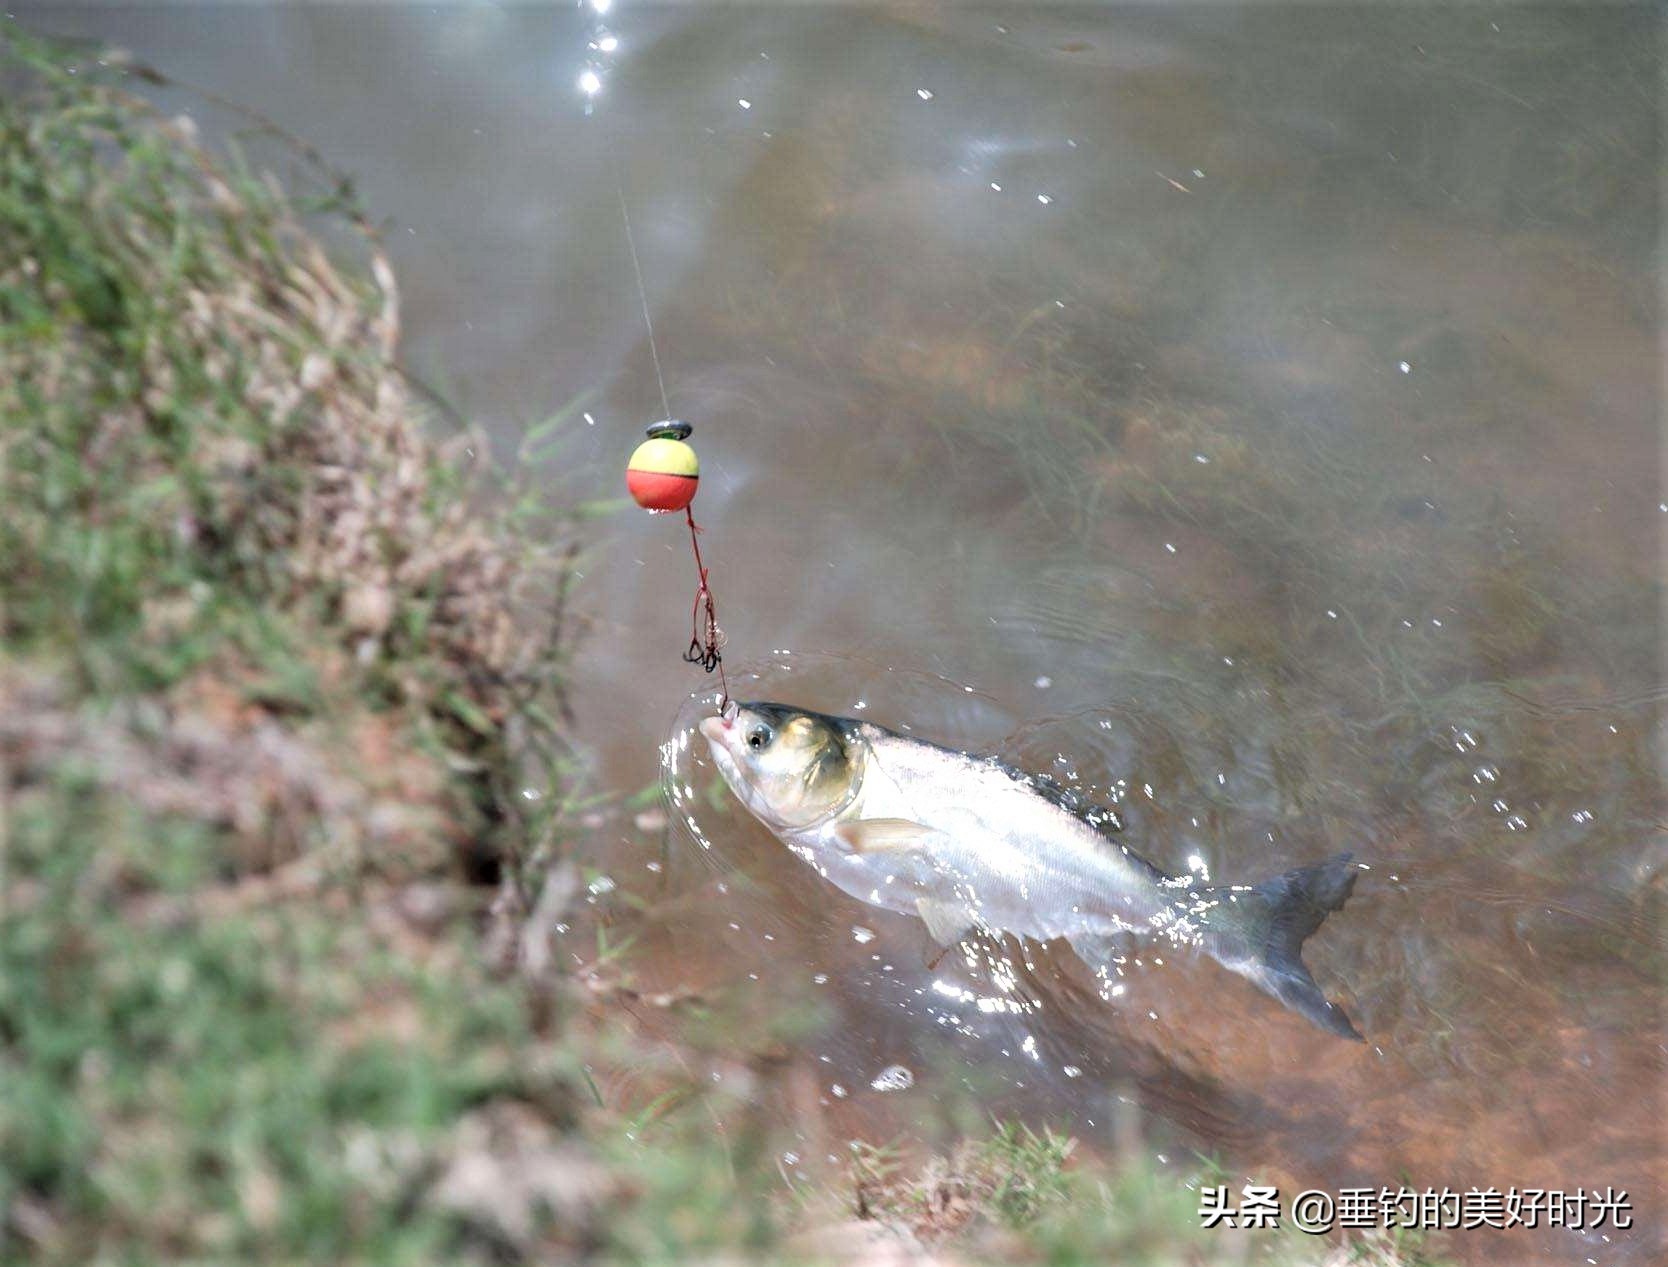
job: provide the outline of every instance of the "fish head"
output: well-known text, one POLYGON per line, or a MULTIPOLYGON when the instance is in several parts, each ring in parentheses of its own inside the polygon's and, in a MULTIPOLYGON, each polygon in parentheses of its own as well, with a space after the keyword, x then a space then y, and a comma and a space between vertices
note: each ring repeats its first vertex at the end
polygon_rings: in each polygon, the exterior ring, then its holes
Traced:
POLYGON ((733 705, 720 716, 703 719, 699 727, 726 782, 750 812, 774 830, 796 831, 814 827, 841 811, 854 798, 862 776, 862 749, 850 726, 839 719, 781 704, 761 702, 733 705))

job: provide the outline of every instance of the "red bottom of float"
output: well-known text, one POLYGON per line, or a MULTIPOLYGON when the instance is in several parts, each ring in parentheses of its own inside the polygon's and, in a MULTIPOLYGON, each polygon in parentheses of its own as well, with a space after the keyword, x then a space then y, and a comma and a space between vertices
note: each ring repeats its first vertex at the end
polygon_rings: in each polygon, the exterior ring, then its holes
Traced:
POLYGON ((626 475, 628 491, 639 505, 651 511, 668 512, 683 510, 693 501, 698 485, 698 477, 652 471, 628 469, 626 475))

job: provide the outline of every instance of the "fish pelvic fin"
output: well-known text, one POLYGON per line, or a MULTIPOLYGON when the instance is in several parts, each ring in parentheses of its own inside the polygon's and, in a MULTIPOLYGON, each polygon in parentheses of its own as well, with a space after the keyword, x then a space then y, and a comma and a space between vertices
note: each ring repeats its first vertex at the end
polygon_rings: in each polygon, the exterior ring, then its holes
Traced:
POLYGON ((971 932, 976 925, 976 920, 964 904, 959 902, 948 902, 924 897, 917 900, 917 910, 935 944, 947 948, 958 943, 971 932))
POLYGON ((1235 895, 1235 902, 1223 906, 1246 912, 1234 925, 1217 934, 1211 950, 1220 963, 1241 974, 1287 1006, 1328 1032, 1357 1041, 1365 1041, 1342 1008, 1326 999, 1301 957, 1301 947, 1330 913, 1344 906, 1360 873, 1348 851, 1317 865, 1292 870, 1235 895))

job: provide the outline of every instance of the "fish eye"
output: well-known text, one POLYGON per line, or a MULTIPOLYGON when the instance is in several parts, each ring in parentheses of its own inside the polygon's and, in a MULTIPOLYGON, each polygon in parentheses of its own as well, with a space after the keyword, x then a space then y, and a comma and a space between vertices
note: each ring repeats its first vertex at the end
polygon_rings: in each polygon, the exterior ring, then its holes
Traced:
POLYGON ((758 750, 763 748, 769 744, 773 737, 771 730, 767 725, 759 724, 751 728, 746 735, 746 741, 750 749, 758 750))

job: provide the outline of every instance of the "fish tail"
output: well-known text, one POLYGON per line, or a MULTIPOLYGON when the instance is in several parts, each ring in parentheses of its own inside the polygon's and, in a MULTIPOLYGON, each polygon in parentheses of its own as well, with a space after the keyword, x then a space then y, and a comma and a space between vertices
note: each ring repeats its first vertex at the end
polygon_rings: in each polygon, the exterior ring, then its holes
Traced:
POLYGON ((1247 890, 1233 891, 1233 902, 1224 902, 1216 909, 1240 912, 1206 942, 1215 958, 1321 1028, 1345 1038, 1364 1041, 1342 1008, 1326 999, 1301 957, 1302 943, 1317 930, 1328 914, 1342 907, 1350 895, 1359 872, 1346 851, 1322 863, 1289 871, 1247 890))

